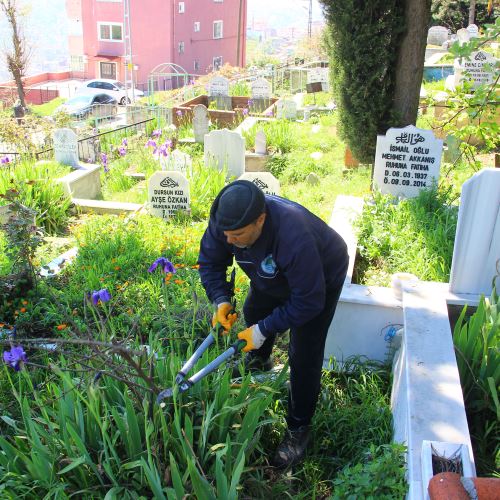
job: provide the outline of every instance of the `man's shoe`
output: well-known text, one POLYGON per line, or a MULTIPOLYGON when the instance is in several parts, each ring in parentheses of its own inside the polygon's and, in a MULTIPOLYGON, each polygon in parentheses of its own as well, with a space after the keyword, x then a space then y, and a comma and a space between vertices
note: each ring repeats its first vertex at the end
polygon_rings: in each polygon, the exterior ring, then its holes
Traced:
MULTIPOLYGON (((243 366, 245 372, 264 372, 271 371, 274 366, 273 360, 269 357, 265 359, 253 353, 253 351, 249 351, 243 359, 243 366)), ((232 377, 236 378, 241 376, 240 367, 241 361, 233 367, 232 377)))
POLYGON ((311 439, 310 430, 310 426, 303 426, 293 430, 287 430, 285 437, 281 443, 277 448, 272 463, 273 466, 279 469, 286 469, 299 463, 302 461, 305 455, 306 449, 311 439))

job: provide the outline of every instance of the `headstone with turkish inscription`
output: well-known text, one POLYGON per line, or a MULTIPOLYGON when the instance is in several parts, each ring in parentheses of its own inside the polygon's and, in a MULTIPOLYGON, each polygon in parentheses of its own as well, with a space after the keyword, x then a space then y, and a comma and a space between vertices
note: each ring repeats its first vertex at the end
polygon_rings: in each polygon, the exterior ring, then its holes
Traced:
POLYGON ((313 68, 307 71, 307 84, 321 83, 321 91, 329 91, 329 68, 323 68, 319 67, 317 68, 313 68))
POLYGON ((465 80, 471 81, 473 88, 477 88, 480 84, 489 84, 493 82, 495 77, 494 70, 497 60, 492 54, 484 51, 479 51, 471 53, 469 60, 463 59, 455 59, 454 66, 455 82, 455 86, 459 85, 465 80))
POLYGON ((74 131, 68 128, 62 128, 54 131, 53 136, 53 140, 55 159, 59 163, 75 167, 79 166, 78 149, 78 143, 77 136, 74 131))
POLYGON ((204 143, 204 137, 209 131, 209 116, 207 107, 202 104, 198 104, 193 107, 193 128, 194 132, 195 142, 200 143, 204 143))
POLYGON ((228 175, 238 177, 244 173, 245 169, 245 139, 237 132, 226 129, 214 130, 205 135, 204 144, 204 165, 216 168, 220 171, 227 169, 228 175))
POLYGON ((262 78, 258 78, 251 83, 251 98, 248 105, 250 111, 256 113, 261 113, 271 105, 271 85, 266 79, 262 78))
POLYGON ((470 41, 470 33, 466 28, 462 28, 458 30, 456 34, 460 45, 462 45, 470 41))
POLYGON ((448 40, 449 33, 448 28, 441 26, 434 26, 429 28, 427 36, 427 44, 432 45, 442 46, 443 43, 448 40))
POLYGON ((284 99, 276 102, 277 116, 278 119, 289 119, 293 120, 297 118, 297 106, 295 102, 291 100, 284 99))
POLYGON ((153 215, 168 220, 180 210, 190 213, 190 196, 189 183, 187 179, 182 173, 174 171, 156 171, 150 178, 148 184, 148 199, 147 208, 149 213, 153 215))
POLYGON ((419 129, 411 125, 403 128, 392 128, 388 130, 385 136, 378 136, 375 156, 374 185, 384 194, 407 198, 416 197, 422 189, 430 188, 433 184, 438 182, 443 145, 443 141, 435 138, 430 130, 419 129))
POLYGON ((271 94, 271 85, 266 79, 262 78, 258 78, 251 83, 251 93, 252 99, 259 98, 269 98, 271 94))
POLYGON ((247 172, 240 176, 238 180, 247 180, 253 183, 258 187, 266 194, 280 196, 280 184, 278 180, 269 172, 247 172))
POLYGON ((179 150, 175 149, 166 156, 160 155, 160 163, 162 170, 169 171, 179 171, 185 174, 192 168, 192 160, 190 155, 179 150))
POLYGON ((232 100, 229 94, 229 80, 225 78, 220 76, 215 76, 209 83, 208 96, 208 100, 209 104, 215 101, 217 109, 222 110, 232 110, 232 100))
POLYGON ((479 30, 478 26, 474 24, 469 24, 466 29, 469 33, 471 38, 475 38, 479 37, 479 30))

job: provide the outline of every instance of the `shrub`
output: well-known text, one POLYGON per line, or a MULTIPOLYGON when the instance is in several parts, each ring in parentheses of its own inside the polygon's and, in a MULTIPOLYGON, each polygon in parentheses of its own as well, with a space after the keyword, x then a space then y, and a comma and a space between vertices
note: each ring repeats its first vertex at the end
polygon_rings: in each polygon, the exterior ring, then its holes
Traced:
POLYGON ((351 0, 321 0, 327 21, 326 40, 330 61, 332 89, 339 112, 340 132, 359 161, 371 163, 375 152, 377 134, 385 133, 391 124, 392 93, 394 85, 398 38, 404 26, 401 3, 394 0, 372 0, 365 2, 355 2, 351 0))

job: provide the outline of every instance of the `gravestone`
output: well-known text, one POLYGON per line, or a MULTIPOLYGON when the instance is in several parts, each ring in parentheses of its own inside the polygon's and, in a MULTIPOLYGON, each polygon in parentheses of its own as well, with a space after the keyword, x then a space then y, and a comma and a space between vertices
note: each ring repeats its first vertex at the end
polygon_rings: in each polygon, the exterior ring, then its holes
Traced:
POLYGON ((247 180, 253 183, 258 187, 266 194, 280 196, 280 184, 278 180, 269 172, 247 172, 239 177, 239 180, 247 180))
POLYGON ((271 97, 271 85, 265 78, 259 78, 251 83, 251 99, 249 102, 249 108, 251 112, 260 113, 267 109, 271 104, 270 95, 271 97))
POLYGON ((321 90, 324 91, 329 91, 329 68, 323 68, 317 67, 319 68, 314 68, 310 69, 307 73, 307 84, 311 85, 311 91, 312 92, 317 92, 321 90), (321 84, 321 88, 317 90, 312 90, 312 89, 317 88, 313 84, 321 84))
POLYGON ((443 43, 448 40, 448 28, 441 26, 434 26, 429 28, 427 36, 427 45, 433 45, 442 46, 443 43))
POLYGON ((471 81, 473 88, 477 88, 480 84, 489 84, 493 82, 495 76, 494 71, 488 71, 486 65, 494 67, 497 61, 490 53, 483 51, 472 52, 469 60, 463 59, 461 63, 459 59, 455 59, 454 65, 455 77, 455 86, 460 85, 465 80, 471 81))
POLYGON ((291 100, 281 100, 276 103, 277 111, 277 119, 289 119, 294 120, 297 116, 297 106, 295 102, 291 100))
POLYGON ((267 139, 265 133, 261 130, 260 130, 256 133, 255 138, 255 153, 263 155, 267 154, 267 139))
POLYGON ((457 37, 459 41, 460 45, 461 45, 470 41, 470 33, 466 28, 462 28, 457 31, 457 37))
POLYGON ((259 78, 251 83, 251 93, 252 99, 259 98, 270 98, 271 94, 271 85, 265 78, 259 78))
POLYGON ((500 169, 486 168, 477 173, 463 184, 462 189, 450 276, 450 291, 454 293, 477 294, 491 295, 493 279, 495 276, 496 290, 500 288, 500 278, 498 274, 500 255, 500 169))
POLYGON ((75 167, 79 165, 77 136, 74 131, 68 128, 62 128, 54 131, 53 136, 53 140, 55 159, 59 163, 75 167))
POLYGON ((229 96, 229 80, 225 78, 220 76, 216 76, 210 80, 209 84, 208 95, 212 97, 213 96, 229 96))
POLYGON ((474 24, 470 24, 466 28, 470 35, 470 38, 475 38, 479 37, 479 30, 478 26, 474 24))
POLYGON ((374 174, 373 181, 375 186, 384 194, 408 198, 417 196, 422 189, 430 188, 433 184, 439 180, 439 172, 443 145, 443 141, 435 138, 430 130, 419 129, 411 125, 403 128, 390 128, 384 136, 377 136, 374 174))
POLYGON ((222 110, 232 110, 232 100, 229 96, 229 80, 225 78, 220 76, 215 76, 209 83, 208 96, 208 100, 209 104, 215 100, 217 109, 222 110))
POLYGON ((208 109, 202 104, 198 104, 193 107, 193 128, 194 132, 195 142, 199 143, 203 143, 205 134, 207 134, 209 130, 209 118, 208 109))
POLYGON ((172 151, 169 155, 165 156, 160 156, 160 164, 163 171, 177 171, 181 172, 185 175, 192 167, 192 160, 190 155, 181 151, 176 149, 172 151))
POLYGON ((148 200, 147 207, 150 214, 167 220, 180 210, 190 212, 190 199, 189 182, 182 173, 173 171, 156 171, 150 178, 148 184, 148 200))
POLYGON ((204 136, 204 165, 214 167, 221 171, 226 168, 229 176, 234 176, 238 177, 244 173, 245 169, 245 140, 241 134, 225 129, 220 130, 214 130, 204 136))

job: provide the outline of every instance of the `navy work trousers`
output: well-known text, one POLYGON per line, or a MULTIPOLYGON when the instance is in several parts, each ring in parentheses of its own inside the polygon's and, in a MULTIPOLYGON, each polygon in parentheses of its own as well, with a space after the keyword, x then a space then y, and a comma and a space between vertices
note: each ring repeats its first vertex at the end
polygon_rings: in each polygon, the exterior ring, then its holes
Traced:
MULTIPOLYGON (((327 334, 342 290, 342 285, 327 290, 324 308, 318 315, 302 326, 290 329, 290 338, 288 351, 290 371, 290 388, 288 398, 288 410, 287 423, 289 428, 293 430, 304 425, 309 425, 313 417, 320 389, 321 373, 324 357, 324 351, 327 334)), ((243 311, 247 327, 252 326, 270 314, 273 309, 284 304, 287 299, 277 299, 251 287, 249 293, 244 304, 243 311)), ((260 349, 253 352, 264 359, 270 357, 277 334, 270 334, 260 349)))

